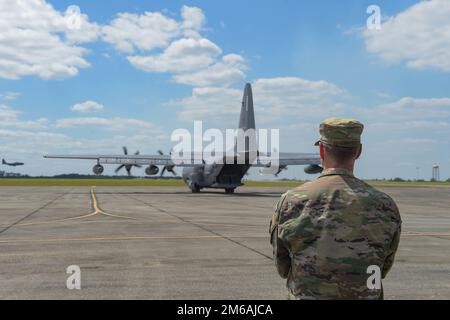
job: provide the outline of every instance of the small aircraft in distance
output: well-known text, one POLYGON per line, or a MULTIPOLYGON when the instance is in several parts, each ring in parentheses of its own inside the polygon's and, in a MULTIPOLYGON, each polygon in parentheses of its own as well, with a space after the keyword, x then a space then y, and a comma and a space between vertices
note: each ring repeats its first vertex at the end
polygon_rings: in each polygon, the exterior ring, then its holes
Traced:
POLYGON ((6 159, 2 159, 2 163, 3 165, 12 166, 22 166, 25 164, 22 162, 14 162, 10 163, 6 161, 4 160, 6 159))
MULTIPOLYGON (((187 186, 191 189, 193 193, 197 193, 204 188, 217 188, 224 189, 227 194, 234 193, 235 188, 243 185, 242 179, 247 173, 250 167, 261 167, 261 173, 271 165, 261 161, 261 155, 258 150, 253 150, 249 143, 246 142, 243 150, 241 149, 237 150, 239 144, 235 144, 238 155, 232 158, 231 163, 227 161, 213 161, 213 163, 208 163, 203 159, 202 163, 196 164, 189 163, 177 164, 172 159, 171 154, 164 154, 160 150, 158 155, 141 155, 137 153, 134 155, 128 155, 126 151, 124 155, 44 155, 44 158, 61 159, 81 159, 92 160, 97 162, 93 169, 94 174, 99 174, 103 173, 104 168, 102 164, 119 164, 117 171, 124 167, 133 166, 148 165, 144 172, 148 175, 157 175, 159 171, 158 165, 165 166, 161 173, 162 174, 167 171, 175 175, 174 168, 176 166, 183 167, 182 177, 187 186), (257 161, 250 161, 250 154, 255 155, 257 161), (238 158, 244 159, 243 163, 236 162, 238 158)), ((288 165, 305 165, 304 171, 308 174, 316 174, 322 172, 321 162, 319 154, 303 153, 279 153, 279 164, 277 174, 286 169, 288 165)), ((244 132, 250 129, 256 129, 255 120, 252 90, 250 83, 245 86, 239 122, 239 128, 244 132)), ((217 160, 225 160, 221 158, 217 160)))

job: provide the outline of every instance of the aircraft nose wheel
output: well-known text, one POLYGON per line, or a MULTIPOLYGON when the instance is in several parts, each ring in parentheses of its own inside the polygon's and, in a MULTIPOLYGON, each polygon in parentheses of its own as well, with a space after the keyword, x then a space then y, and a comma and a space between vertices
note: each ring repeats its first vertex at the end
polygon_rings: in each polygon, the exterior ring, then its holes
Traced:
POLYGON ((233 194, 235 190, 235 188, 225 188, 225 193, 228 194, 233 194))

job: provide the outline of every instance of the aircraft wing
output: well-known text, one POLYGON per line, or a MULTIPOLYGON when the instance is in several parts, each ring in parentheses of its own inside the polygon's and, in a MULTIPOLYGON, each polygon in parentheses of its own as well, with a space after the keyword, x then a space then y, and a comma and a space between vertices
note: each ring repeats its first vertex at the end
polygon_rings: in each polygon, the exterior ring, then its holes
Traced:
POLYGON ((281 166, 286 165, 307 165, 311 164, 316 165, 320 165, 321 163, 320 156, 319 154, 311 153, 280 153, 279 161, 281 166))
MULTIPOLYGON (((319 154, 311 153, 279 153, 278 160, 278 165, 281 167, 291 165, 320 165, 321 163, 319 154)), ((271 160, 270 155, 259 155, 257 163, 253 166, 258 167, 266 167, 270 166, 271 160)))
MULTIPOLYGON (((170 155, 89 155, 44 155, 44 158, 57 159, 69 159, 78 160, 82 159, 89 160, 95 160, 100 164, 147 165, 161 165, 194 166, 192 159, 201 159, 197 164, 202 164, 202 153, 186 153, 182 158, 178 159, 177 164, 175 164, 170 155)), ((320 158, 318 154, 304 153, 279 153, 278 158, 278 166, 283 167, 290 165, 320 165, 320 158)), ((251 165, 257 167, 269 167, 273 161, 270 156, 270 154, 259 154, 257 160, 251 165)), ((207 159, 205 163, 209 163, 207 159)))
MULTIPOLYGON (((82 159, 87 160, 96 160, 100 164, 106 164, 143 165, 175 165, 172 159, 170 155, 125 155, 120 155, 44 155, 44 158, 57 159, 67 159, 78 160, 82 159)), ((176 164, 178 166, 192 166, 191 161, 191 154, 186 155, 186 159, 182 163, 176 164)))

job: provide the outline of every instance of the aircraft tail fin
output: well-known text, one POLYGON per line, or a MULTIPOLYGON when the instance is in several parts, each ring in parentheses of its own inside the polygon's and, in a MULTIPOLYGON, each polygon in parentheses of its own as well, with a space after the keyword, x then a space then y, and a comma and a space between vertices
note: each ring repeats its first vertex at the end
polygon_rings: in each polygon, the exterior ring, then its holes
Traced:
POLYGON ((6 162, 3 158, 2 160, 2 164, 6 164, 6 162))
POLYGON ((245 86, 242 103, 239 122, 239 127, 237 147, 237 152, 243 152, 247 153, 252 151, 255 152, 257 148, 256 143, 256 131, 254 110, 252 88, 250 83, 247 83, 245 86))
POLYGON ((247 83, 245 87, 243 97, 241 110, 239 124, 239 129, 247 130, 248 129, 255 129, 255 121, 253 101, 252 88, 250 83, 247 83))

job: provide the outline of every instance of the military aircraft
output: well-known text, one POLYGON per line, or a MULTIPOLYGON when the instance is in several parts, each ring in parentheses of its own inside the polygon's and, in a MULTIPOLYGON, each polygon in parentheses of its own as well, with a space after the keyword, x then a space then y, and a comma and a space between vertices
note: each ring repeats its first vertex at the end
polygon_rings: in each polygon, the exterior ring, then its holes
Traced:
POLYGON ((25 164, 22 162, 14 162, 10 163, 6 161, 3 159, 2 158, 2 163, 3 165, 12 166, 22 166, 25 164))
MULTIPOLYGON (((199 162, 191 162, 197 156, 192 153, 186 155, 186 161, 175 163, 171 154, 165 155, 161 152, 157 155, 45 155, 44 158, 63 159, 81 159, 96 160, 97 164, 93 168, 94 174, 102 174, 104 170, 103 164, 138 165, 148 165, 144 172, 148 175, 157 175, 159 171, 158 165, 164 166, 164 169, 172 173, 175 166, 183 167, 182 178, 193 193, 197 193, 204 188, 215 188, 224 189, 227 194, 234 193, 235 189, 243 184, 242 179, 246 174, 250 167, 260 167, 262 172, 267 169, 271 168, 270 153, 260 153, 249 141, 249 137, 245 137, 245 143, 240 145, 235 141, 234 149, 236 153, 231 160, 222 155, 219 159, 212 159, 201 158, 199 162)), ((278 174, 289 165, 306 165, 304 171, 309 174, 321 173, 320 160, 319 154, 295 153, 281 153, 277 154, 278 170, 272 174, 278 174)), ((255 130, 255 119, 251 84, 246 83, 244 91, 239 123, 239 128, 244 132, 250 129, 255 130)))

